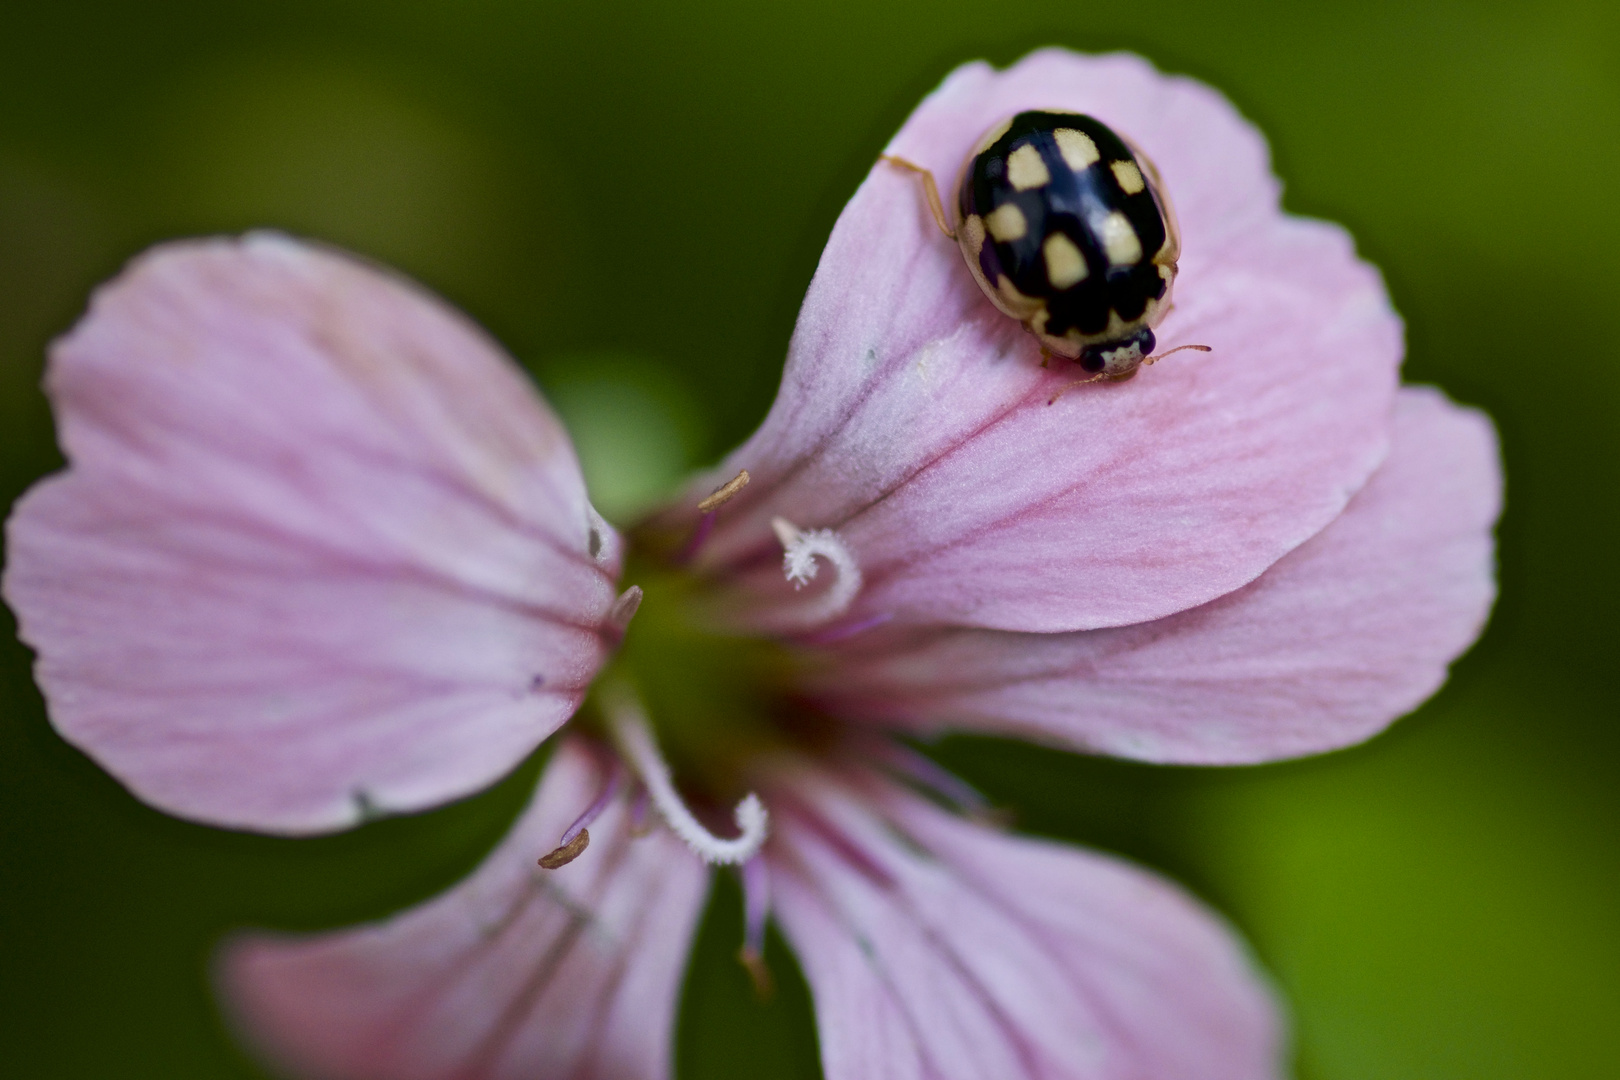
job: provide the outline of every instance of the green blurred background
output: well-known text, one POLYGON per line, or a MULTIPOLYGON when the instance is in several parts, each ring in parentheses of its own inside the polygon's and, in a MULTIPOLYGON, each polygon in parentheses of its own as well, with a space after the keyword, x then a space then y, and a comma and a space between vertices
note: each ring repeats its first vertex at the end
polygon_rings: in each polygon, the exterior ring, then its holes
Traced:
MULTIPOLYGON (((947 744, 940 753, 1038 831, 1127 853, 1177 877, 1235 919, 1284 990, 1295 1014, 1299 1076, 1313 1080, 1620 1076, 1620 741, 1616 689, 1620 331, 1611 320, 1620 281, 1620 7, 1610 3, 1081 3, 549 4, 533 0, 10 2, 0 6, 0 495, 6 503, 59 462, 38 383, 44 343, 74 320, 90 287, 147 244, 168 237, 271 225, 336 242, 404 268, 474 314, 532 369, 570 419, 604 509, 619 514, 746 434, 768 406, 799 300, 836 214, 891 131, 946 70, 980 55, 1005 64, 1035 45, 1133 49, 1222 89, 1270 135, 1291 210, 1345 221, 1381 268, 1410 327, 1409 375, 1491 410, 1504 436, 1511 491, 1501 534, 1503 596, 1490 630, 1434 702, 1368 746, 1301 763, 1242 770, 1159 769, 1086 760, 1004 744, 947 744)), ((476 864, 526 797, 537 763, 467 803, 331 838, 294 842, 210 831, 150 812, 48 729, 23 649, 0 623, 0 1058, 16 1077, 257 1077, 212 1010, 206 957, 223 930, 247 924, 314 929, 377 916, 435 893, 476 864)), ((754 1001, 734 960, 739 916, 736 886, 722 881, 700 938, 680 1017, 678 1056, 682 1078, 816 1076, 809 1000, 777 941, 780 992, 768 1006, 754 1001)))

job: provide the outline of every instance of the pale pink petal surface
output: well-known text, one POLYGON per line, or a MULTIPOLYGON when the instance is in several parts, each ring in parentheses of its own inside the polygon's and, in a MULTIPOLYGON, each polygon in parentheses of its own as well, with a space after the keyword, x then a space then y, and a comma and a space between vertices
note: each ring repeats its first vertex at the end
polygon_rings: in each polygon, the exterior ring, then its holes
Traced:
POLYGON ((1391 456, 1338 519, 1245 588, 1193 610, 1137 626, 1052 636, 957 629, 894 637, 886 650, 870 640, 835 655, 816 679, 820 698, 840 715, 873 718, 922 730, 968 729, 1020 736, 1094 752, 1165 762, 1208 763, 1253 762, 1323 751, 1366 739, 1433 693, 1445 679, 1449 663, 1477 637, 1495 595, 1492 529, 1500 509, 1501 478, 1494 432, 1482 414, 1456 407, 1433 389, 1407 389, 1399 397, 1391 456))
MULTIPOLYGON (((750 874, 748 941, 756 944, 766 894, 811 983, 828 1080, 1274 1080, 1285 1052, 1276 1004, 1230 928, 1175 887, 1122 861, 997 831, 949 813, 841 754, 868 739, 900 773, 909 753, 882 733, 972 730, 1163 762, 1247 762, 1319 751, 1365 738, 1432 692, 1481 626, 1494 594, 1491 530, 1500 508, 1500 476, 1490 423, 1429 390, 1396 391, 1402 332, 1379 279, 1338 227, 1282 215, 1264 141, 1216 92, 1127 56, 1088 58, 1048 49, 1000 73, 980 63, 959 69, 913 114, 888 151, 932 169, 947 193, 981 132, 1022 108, 1085 110, 1117 128, 1153 159, 1179 214, 1184 258, 1161 348, 1198 342, 1214 352, 1171 356, 1127 383, 1066 387, 1080 372, 1063 360, 1043 370, 1037 344, 981 295, 954 245, 932 227, 914 174, 879 163, 838 220, 801 313, 777 401, 757 434, 646 529, 655 552, 673 538, 705 588, 648 594, 799 645, 790 711, 810 705, 831 723, 825 757, 743 761, 726 729, 666 733, 757 780, 773 830, 750 874), (753 481, 716 514, 699 520, 696 499, 743 468, 753 481), (783 571, 831 570, 800 595, 783 571)), ((570 717, 624 629, 612 619, 621 543, 589 505, 572 449, 556 418, 498 346, 435 298, 356 259, 272 235, 159 247, 98 293, 87 317, 53 349, 48 379, 70 468, 26 494, 10 520, 4 585, 59 729, 156 807, 216 824, 282 832, 321 831, 466 795, 496 779, 570 717)), ((669 1075, 678 985, 709 881, 703 835, 658 755, 655 713, 643 747, 617 764, 594 742, 564 740, 515 830, 468 881, 428 904, 372 926, 313 936, 239 935, 220 953, 219 977, 234 1018, 271 1061, 293 1074, 332 1080, 659 1080, 669 1075), (665 827, 632 838, 625 801, 603 784, 636 770, 666 821, 688 821, 688 847, 665 827), (585 808, 605 806, 582 858, 551 872, 534 865, 585 808)), ((738 680, 778 680, 739 649, 738 680)), ((938 779, 920 759, 907 775, 924 787, 938 779)))
POLYGON ((1009 836, 962 820, 884 781, 840 781, 801 772, 788 799, 778 798, 780 828, 771 853, 777 915, 804 968, 815 999, 827 1080, 1266 1080, 1280 1075, 1281 1037, 1273 1001, 1237 940, 1218 919, 1167 882, 1121 861, 1047 842, 1009 836))
POLYGON ((349 257, 270 235, 169 245, 145 255, 96 295, 87 317, 52 349, 48 380, 70 469, 29 491, 10 520, 5 595, 18 614, 57 728, 151 803, 179 815, 232 826, 291 832, 345 827, 371 812, 420 808, 482 788, 509 769, 572 713, 608 648, 598 628, 614 596, 619 542, 589 507, 572 449, 558 421, 515 366, 470 322, 421 290, 349 257))
POLYGON ((302 1076, 339 1080, 656 1080, 669 1076, 672 1035, 680 981, 709 880, 707 870, 673 835, 661 828, 641 838, 631 837, 624 799, 617 800, 591 827, 591 844, 576 861, 551 872, 535 866, 536 854, 548 851, 605 780, 603 762, 571 740, 559 746, 533 802, 504 842, 469 879, 436 900, 379 925, 305 938, 250 935, 229 943, 220 960, 221 984, 238 1023, 271 1060, 302 1076))
POLYGON ((1174 356, 1123 385, 1083 385, 1046 404, 1079 370, 1059 362, 1043 371, 1035 341, 982 297, 953 243, 938 234, 924 210, 916 176, 879 162, 838 220, 801 312, 778 399, 762 428, 696 491, 746 467, 754 481, 722 512, 694 565, 715 575, 744 575, 746 597, 761 609, 790 595, 769 521, 779 514, 802 528, 837 528, 864 571, 865 587, 847 616, 1049 632, 1134 623, 1203 603, 1246 583, 1332 520, 1383 458, 1403 335, 1376 271, 1356 258, 1350 238, 1336 226, 1282 215, 1263 140, 1216 92, 1189 80, 1163 77, 1135 56, 1088 58, 1046 50, 1001 73, 979 63, 958 69, 913 115, 888 149, 932 169, 948 190, 979 133, 1016 110, 1046 106, 1091 112, 1135 140, 1156 161, 1181 218, 1184 254, 1173 312, 1159 330, 1161 344, 1210 344, 1215 352, 1174 356))

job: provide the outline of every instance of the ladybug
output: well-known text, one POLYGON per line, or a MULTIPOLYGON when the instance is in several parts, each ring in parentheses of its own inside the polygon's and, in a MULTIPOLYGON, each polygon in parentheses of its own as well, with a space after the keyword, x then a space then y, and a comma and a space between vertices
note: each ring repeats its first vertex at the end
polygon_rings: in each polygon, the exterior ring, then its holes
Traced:
POLYGON ((1023 111, 985 133, 966 162, 957 191, 958 228, 948 228, 931 175, 919 166, 892 156, 884 160, 922 174, 930 208, 943 231, 956 240, 970 271, 989 300, 1039 339, 1045 353, 1072 358, 1099 378, 1121 379, 1153 360, 1154 328, 1168 311, 1181 246, 1175 219, 1154 164, 1104 123, 1085 114, 1056 111, 1023 111))

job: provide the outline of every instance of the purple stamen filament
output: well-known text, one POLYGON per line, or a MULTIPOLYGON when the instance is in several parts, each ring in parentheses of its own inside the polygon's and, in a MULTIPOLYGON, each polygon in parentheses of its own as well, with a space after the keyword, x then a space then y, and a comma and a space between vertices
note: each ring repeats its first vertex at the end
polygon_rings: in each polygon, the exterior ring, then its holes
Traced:
POLYGON ((971 816, 984 818, 993 817, 993 812, 983 794, 971 785, 923 754, 903 744, 886 739, 877 739, 867 751, 871 759, 895 775, 910 782, 944 800, 971 816))
POLYGON ((622 769, 616 760, 610 768, 602 787, 596 798, 563 834, 557 847, 539 860, 539 865, 547 869, 555 869, 572 861, 584 851, 589 843, 588 826, 596 820, 606 808, 617 791, 621 781, 622 769))
POLYGON ((744 940, 738 955, 739 960, 747 971, 760 997, 769 996, 772 990, 772 981, 763 957, 765 927, 770 905, 769 878, 767 865, 763 856, 757 855, 740 865, 740 875, 744 896, 744 940))
POLYGON ((646 787, 638 783, 630 806, 630 831, 632 836, 638 837, 646 835, 651 831, 651 822, 649 814, 650 806, 650 797, 646 787))
POLYGON ((690 540, 677 558, 677 563, 684 564, 690 562, 696 555, 713 530, 715 523, 715 512, 702 513, 690 540))
POLYGON ((893 614, 889 612, 881 612, 874 615, 851 622, 817 631, 805 636, 802 640, 809 645, 828 645, 840 642, 891 621, 893 614))

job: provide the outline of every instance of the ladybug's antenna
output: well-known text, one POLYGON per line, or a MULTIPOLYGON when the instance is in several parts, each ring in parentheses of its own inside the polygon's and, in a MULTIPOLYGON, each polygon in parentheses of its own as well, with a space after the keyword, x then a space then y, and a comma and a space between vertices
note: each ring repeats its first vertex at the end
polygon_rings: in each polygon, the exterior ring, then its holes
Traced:
MULTIPOLYGON (((1134 376, 1138 369, 1134 368, 1129 372, 1118 376, 1111 376, 1105 372, 1101 372, 1088 378, 1074 381, 1060 388, 1047 402, 1048 406, 1055 404, 1070 388, 1103 380, 1124 381, 1134 376)), ((1139 366, 1146 366, 1175 353, 1187 350, 1205 352, 1213 351, 1211 346, 1197 344, 1189 344, 1170 349, 1163 353, 1145 358, 1141 361, 1139 366)))
POLYGON ((921 177, 928 206, 936 224, 942 233, 951 240, 956 240, 956 234, 947 223, 939 193, 932 172, 924 167, 894 155, 884 154, 878 159, 917 174, 921 177))
POLYGON ((1176 347, 1154 356, 1150 356, 1140 361, 1144 365, 1150 365, 1161 359, 1178 352, 1186 350, 1198 351, 1207 353, 1213 351, 1211 346, 1196 344, 1189 344, 1176 347))

